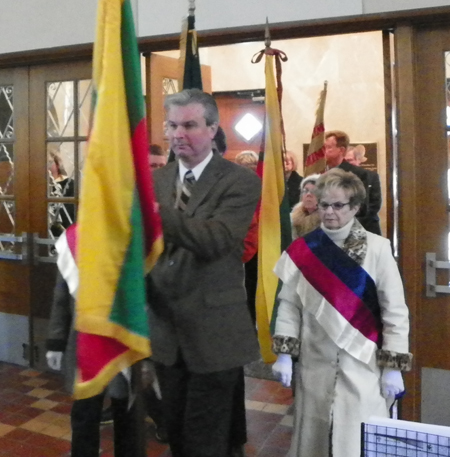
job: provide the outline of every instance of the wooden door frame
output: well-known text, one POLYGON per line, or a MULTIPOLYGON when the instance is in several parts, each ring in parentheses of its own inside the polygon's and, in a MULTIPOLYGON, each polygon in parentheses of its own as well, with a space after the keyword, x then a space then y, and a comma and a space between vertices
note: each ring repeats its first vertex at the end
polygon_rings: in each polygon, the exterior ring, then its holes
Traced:
MULTIPOLYGON (((403 403, 403 417, 408 420, 421 421, 421 371, 423 367, 450 369, 450 355, 444 348, 450 337, 444 328, 446 323, 442 318, 445 309, 444 305, 448 306, 448 297, 443 296, 427 300, 425 296, 425 252, 436 252, 438 259, 447 258, 446 240, 440 238, 438 232, 444 223, 448 227, 447 199, 444 183, 426 177, 443 175, 441 171, 448 168, 448 159, 434 150, 430 151, 430 144, 427 144, 426 137, 422 124, 427 108, 434 109, 442 104, 443 93, 428 90, 444 78, 444 69, 442 65, 426 66, 427 78, 421 77, 425 65, 419 66, 419 59, 436 51, 440 47, 441 32, 449 35, 450 25, 442 29, 438 26, 433 29, 404 25, 395 30, 396 56, 396 81, 398 112, 398 141, 399 221, 399 265, 405 285, 406 300, 411 313, 411 351, 414 355, 413 371, 405 376, 406 385, 408 394, 403 403), (433 208, 439 207, 441 211, 428 212, 427 204, 423 200, 423 182, 427 183, 427 193, 433 195, 433 208), (425 46, 420 47, 418 40, 429 40, 427 51, 419 52, 425 46), (431 334, 435 335, 436 341, 430 340, 431 334)), ((447 150, 447 145, 438 125, 435 126, 433 146, 447 150)))

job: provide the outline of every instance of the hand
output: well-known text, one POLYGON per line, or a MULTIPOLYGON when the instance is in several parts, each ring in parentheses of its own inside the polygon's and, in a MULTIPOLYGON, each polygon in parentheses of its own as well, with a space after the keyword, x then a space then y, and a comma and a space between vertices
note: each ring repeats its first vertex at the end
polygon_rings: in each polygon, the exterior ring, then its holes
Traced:
POLYGON ((282 384, 284 387, 288 387, 291 385, 292 375, 292 360, 291 355, 287 354, 279 354, 277 360, 272 367, 272 372, 282 384))
POLYGON ((400 370, 392 368, 383 368, 381 379, 381 393, 384 398, 392 398, 394 399, 397 395, 405 390, 401 372, 400 370))
POLYGON ((46 356, 48 366, 54 370, 61 370, 61 364, 63 353, 64 352, 56 351, 47 351, 46 356))

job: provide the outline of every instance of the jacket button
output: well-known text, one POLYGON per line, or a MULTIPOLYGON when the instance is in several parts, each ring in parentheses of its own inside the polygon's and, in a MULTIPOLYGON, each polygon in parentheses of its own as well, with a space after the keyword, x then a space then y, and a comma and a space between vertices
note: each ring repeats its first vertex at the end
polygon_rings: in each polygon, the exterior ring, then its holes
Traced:
POLYGON ((175 262, 172 260, 169 261, 169 266, 173 266, 175 262))

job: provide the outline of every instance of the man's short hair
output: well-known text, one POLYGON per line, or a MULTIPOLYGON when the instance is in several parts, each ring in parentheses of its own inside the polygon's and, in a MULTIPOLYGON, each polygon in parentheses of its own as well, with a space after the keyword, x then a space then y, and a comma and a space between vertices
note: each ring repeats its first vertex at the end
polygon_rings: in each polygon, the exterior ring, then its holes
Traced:
POLYGON ((218 153, 222 155, 226 152, 227 148, 226 137, 225 132, 219 125, 216 133, 213 139, 213 146, 214 148, 214 143, 216 149, 218 153))
POLYGON ((205 113, 204 117, 207 125, 209 126, 216 123, 219 124, 219 114, 216 102, 211 95, 198 89, 186 89, 175 94, 166 95, 164 106, 165 110, 168 111, 171 106, 186 106, 195 103, 202 105, 205 109, 205 113))
POLYGON ((160 156, 164 156, 166 155, 162 147, 156 144, 151 144, 149 148, 149 151, 151 155, 160 156))
POLYGON ((342 147, 346 149, 346 151, 348 147, 350 142, 349 137, 345 132, 337 130, 332 130, 334 131, 329 131, 325 133, 325 139, 327 139, 331 137, 335 137, 337 147, 342 147))

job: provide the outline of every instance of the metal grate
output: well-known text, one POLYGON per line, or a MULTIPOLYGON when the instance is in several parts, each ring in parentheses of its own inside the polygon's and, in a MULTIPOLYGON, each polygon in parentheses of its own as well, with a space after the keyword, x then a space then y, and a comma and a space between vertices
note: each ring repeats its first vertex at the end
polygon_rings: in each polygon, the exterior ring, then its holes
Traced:
POLYGON ((415 457, 450 457, 450 437, 446 436, 413 430, 363 423, 362 426, 362 457, 396 457, 400 456, 415 457))

